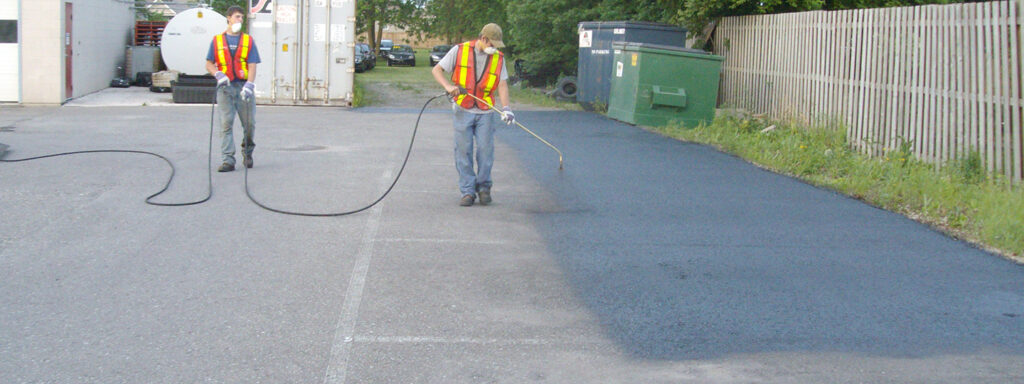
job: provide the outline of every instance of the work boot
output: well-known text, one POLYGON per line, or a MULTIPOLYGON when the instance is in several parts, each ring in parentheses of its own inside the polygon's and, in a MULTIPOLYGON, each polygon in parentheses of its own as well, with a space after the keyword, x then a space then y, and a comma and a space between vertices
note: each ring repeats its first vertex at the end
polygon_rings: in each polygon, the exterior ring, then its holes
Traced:
POLYGON ((247 155, 243 153, 243 163, 246 168, 252 168, 253 166, 253 159, 251 154, 247 155))
POLYGON ((234 170, 234 164, 232 164, 225 162, 218 168, 218 172, 230 172, 234 170))
POLYGON ((466 207, 471 206, 474 204, 475 196, 472 194, 467 194, 462 197, 460 201, 459 205, 462 206, 466 207))
POLYGON ((489 190, 485 190, 483 191, 479 191, 478 194, 479 200, 481 205, 486 205, 492 202, 491 194, 490 194, 489 190))

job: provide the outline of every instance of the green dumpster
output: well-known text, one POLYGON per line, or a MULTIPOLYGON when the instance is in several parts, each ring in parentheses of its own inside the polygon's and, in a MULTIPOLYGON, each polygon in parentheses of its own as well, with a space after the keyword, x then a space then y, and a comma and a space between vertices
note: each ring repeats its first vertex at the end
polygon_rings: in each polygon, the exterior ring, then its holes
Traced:
POLYGON ((668 46, 640 43, 615 43, 609 102, 607 115, 614 119, 632 124, 651 126, 663 126, 674 120, 688 127, 694 127, 702 122, 711 123, 716 105, 721 65, 724 57, 709 54, 704 51, 668 46))

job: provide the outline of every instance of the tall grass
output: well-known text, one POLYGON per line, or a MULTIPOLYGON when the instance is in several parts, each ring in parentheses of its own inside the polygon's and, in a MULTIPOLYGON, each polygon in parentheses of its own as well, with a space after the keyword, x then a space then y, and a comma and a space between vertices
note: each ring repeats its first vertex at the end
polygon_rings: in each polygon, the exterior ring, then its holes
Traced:
POLYGON ((566 110, 582 110, 579 104, 572 102, 560 101, 546 95, 542 89, 526 88, 514 85, 509 87, 510 96, 514 109, 519 105, 525 104, 537 107, 552 108, 556 108, 566 110))
POLYGON ((941 167, 919 161, 913 155, 913 142, 905 141, 895 148, 886 148, 884 156, 871 158, 851 150, 843 126, 836 124, 809 126, 781 121, 768 121, 742 116, 722 116, 709 125, 689 129, 676 125, 653 129, 675 138, 712 145, 772 170, 800 178, 812 184, 836 190, 888 210, 897 212, 930 225, 957 237, 980 244, 1024 263, 1024 191, 1001 177, 987 175, 978 152, 972 152, 941 167))

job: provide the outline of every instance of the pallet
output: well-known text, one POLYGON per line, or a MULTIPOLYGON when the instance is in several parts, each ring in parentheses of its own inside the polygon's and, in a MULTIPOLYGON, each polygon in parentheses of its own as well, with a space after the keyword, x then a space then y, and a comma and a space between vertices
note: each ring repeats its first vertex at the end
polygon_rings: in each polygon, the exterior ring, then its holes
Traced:
POLYGON ((134 46, 160 46, 163 31, 167 23, 166 21, 136 21, 134 36, 134 46))

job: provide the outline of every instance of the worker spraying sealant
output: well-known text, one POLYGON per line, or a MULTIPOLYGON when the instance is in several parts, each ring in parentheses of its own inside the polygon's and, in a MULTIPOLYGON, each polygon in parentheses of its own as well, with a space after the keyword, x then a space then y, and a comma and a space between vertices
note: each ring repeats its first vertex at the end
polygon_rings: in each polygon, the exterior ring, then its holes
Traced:
POLYGON ((490 23, 483 27, 477 39, 459 44, 449 50, 432 70, 432 75, 452 99, 455 154, 455 165, 459 176, 458 185, 461 195, 459 206, 472 206, 478 196, 480 204, 486 205, 492 202, 491 192, 493 181, 491 175, 494 159, 494 136, 496 116, 490 113, 493 106, 493 96, 495 89, 503 109, 501 119, 509 125, 516 120, 511 108, 507 83, 508 76, 503 54, 496 49, 504 47, 501 28, 496 24, 490 23), (450 80, 444 76, 444 72, 452 73, 450 80), (474 146, 476 151, 474 168, 474 146))

